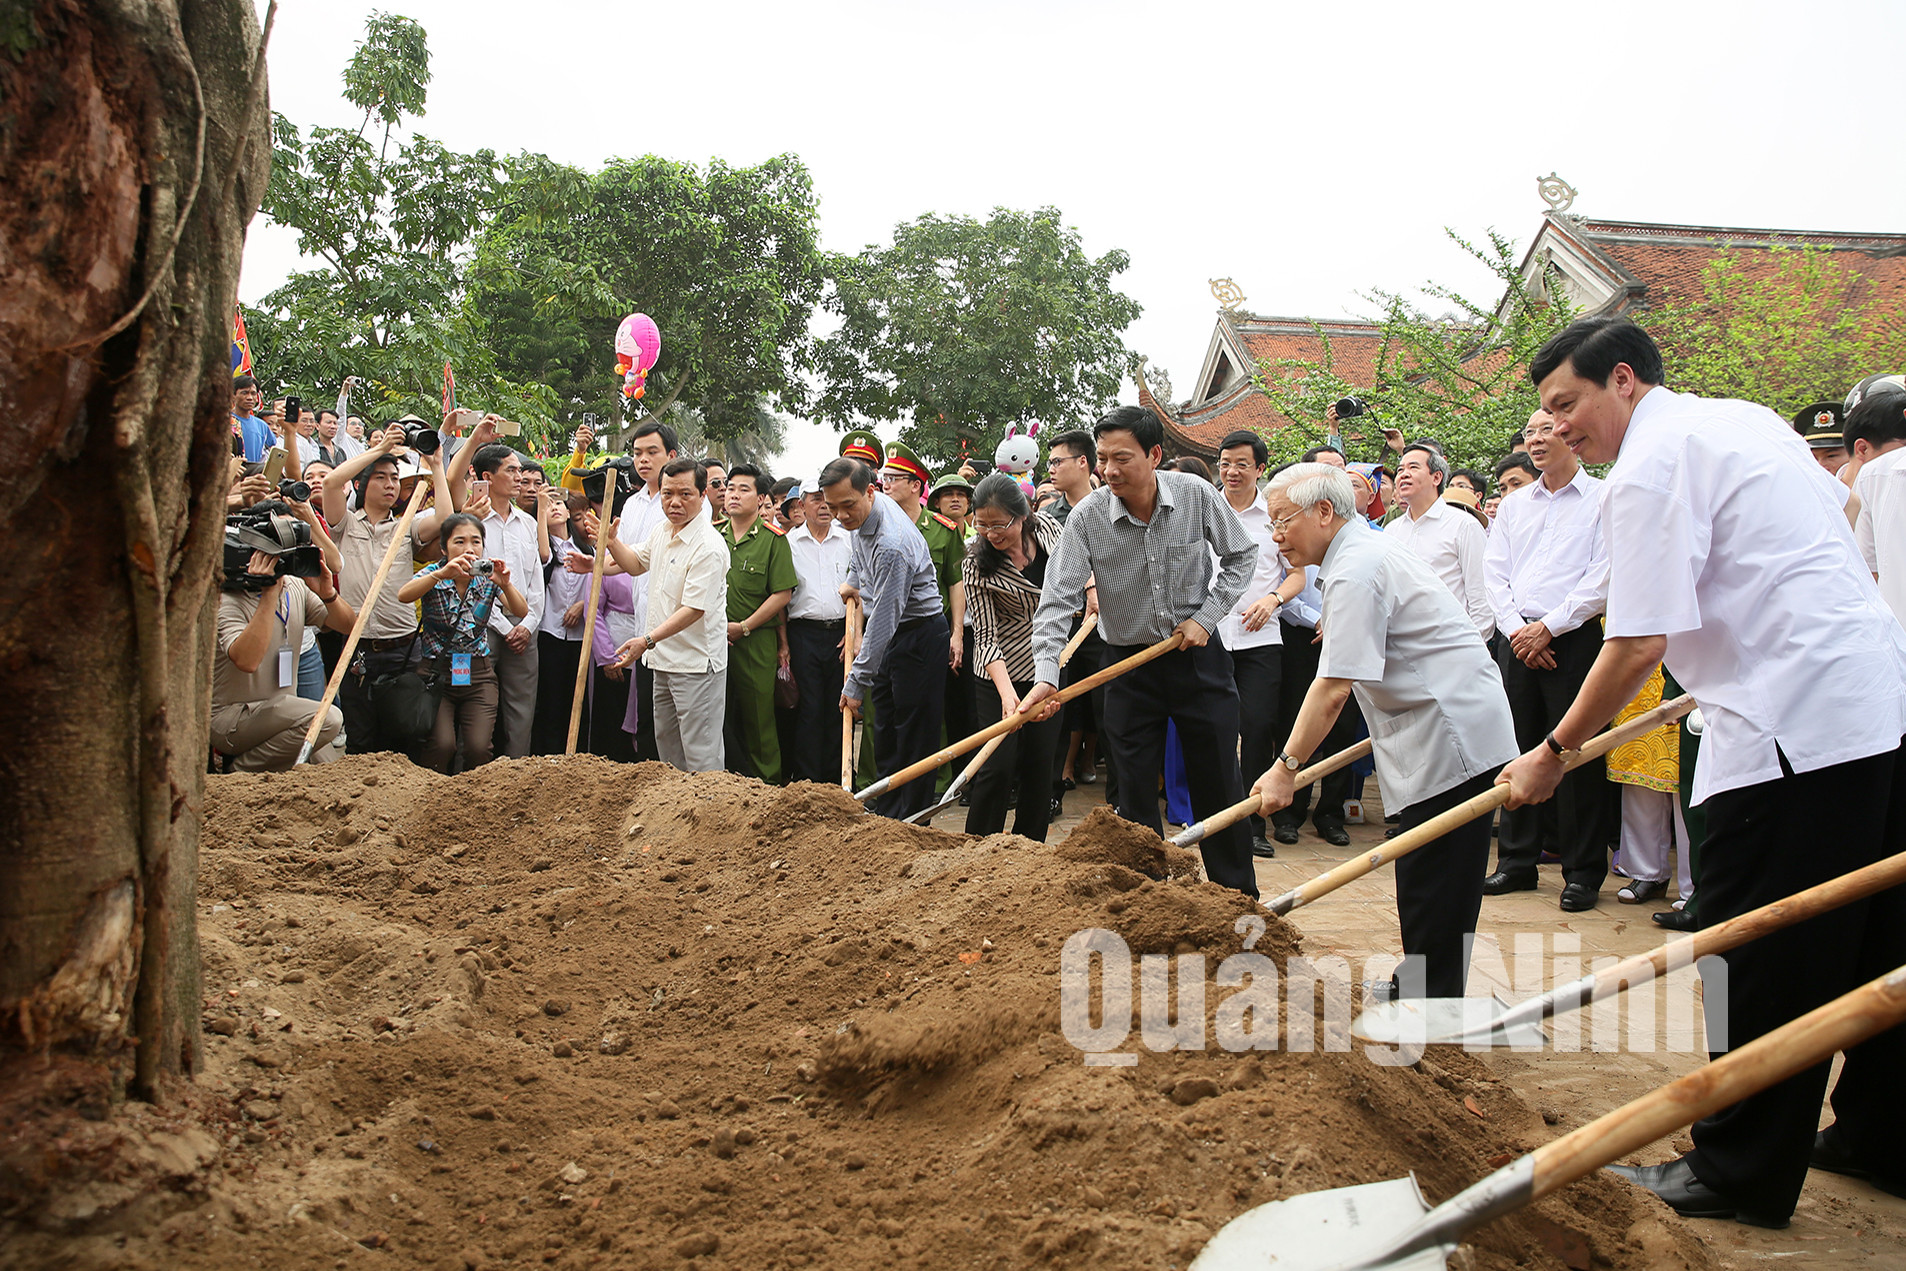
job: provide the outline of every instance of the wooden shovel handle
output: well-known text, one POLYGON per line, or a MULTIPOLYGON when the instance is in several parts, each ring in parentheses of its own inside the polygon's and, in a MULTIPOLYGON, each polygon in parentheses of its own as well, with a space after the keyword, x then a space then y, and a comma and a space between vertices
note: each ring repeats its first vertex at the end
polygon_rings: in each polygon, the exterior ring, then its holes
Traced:
MULTIPOLYGON (((598 540, 594 544, 591 579, 582 635, 582 646, 573 693, 572 706, 564 752, 566 756, 577 753, 580 726, 588 681, 593 665, 593 642, 606 559, 609 553, 607 545, 609 537, 617 532, 619 521, 604 523, 605 517, 598 517, 598 540)), ((605 480, 604 514, 609 511, 614 487, 613 472, 605 480)), ((636 671, 631 665, 629 672, 632 682, 636 671)))
POLYGON ((379 567, 357 612, 355 621, 303 741, 297 763, 302 763, 308 758, 337 695, 376 602, 391 570, 399 548, 406 540, 413 520, 431 484, 428 472, 418 478, 409 502, 399 521, 379 567))
MULTIPOLYGON (((1255 795, 1251 795, 1211 817, 1187 827, 1169 841, 1175 846, 1187 847, 1246 818, 1258 810, 1261 800, 1255 795)), ((1328 758, 1311 765, 1296 774, 1293 779, 1295 789, 1300 789, 1371 754, 1372 744, 1368 738, 1328 758)))
POLYGON ((1064 646, 1058 663, 1062 668, 1066 666, 1098 623, 1098 612, 1094 611, 1086 616, 1079 630, 1064 646))
POLYGON ((1901 967, 1578 1129, 1533 1152, 1533 1199, 1537 1199, 1674 1131, 1779 1082, 1906 1020, 1906 967, 1901 967))
MULTIPOLYGON (((1313 901, 1438 838, 1452 830, 1505 804, 1509 796, 1510 787, 1503 783, 1338 866, 1265 904, 1266 908, 1280 916, 1313 901)), ((1569 770, 1681 717, 1695 707, 1692 697, 1682 695, 1595 737, 1566 761, 1569 770)))
MULTIPOLYGON (((859 648, 860 604, 858 598, 849 598, 846 602, 844 637, 844 675, 851 667, 859 648)), ((844 790, 852 790, 854 766, 853 740, 854 718, 852 713, 842 710, 841 768, 841 785, 844 790)))

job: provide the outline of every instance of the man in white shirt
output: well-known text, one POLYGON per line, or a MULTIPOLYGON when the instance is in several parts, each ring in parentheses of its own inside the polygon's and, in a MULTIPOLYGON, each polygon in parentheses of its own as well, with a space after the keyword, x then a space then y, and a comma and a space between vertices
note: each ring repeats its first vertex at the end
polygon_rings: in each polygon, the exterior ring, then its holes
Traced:
MULTIPOLYGON (((1319 670, 1283 749, 1253 787, 1267 816, 1290 802, 1294 772, 1315 756, 1343 704, 1355 693, 1370 727, 1376 766, 1386 805, 1401 812, 1400 831, 1407 831, 1489 789, 1500 765, 1515 756, 1514 731, 1498 673, 1472 623, 1426 564, 1390 535, 1373 532, 1356 510, 1348 472, 1325 464, 1296 464, 1278 473, 1267 488, 1267 505, 1276 540, 1292 567, 1318 564, 1326 618, 1319 670)), ((1465 994, 1469 943, 1481 905, 1481 881, 1488 854, 1489 821, 1478 817, 1396 861, 1396 898, 1405 957, 1423 959, 1420 982, 1406 965, 1392 982, 1392 993, 1451 998, 1465 994)))
MULTIPOLYGON (((651 419, 638 426, 631 441, 631 454, 641 486, 627 498, 619 513, 619 541, 630 546, 646 543, 665 519, 660 493, 663 467, 678 457, 678 442, 672 428, 651 419)), ((632 691, 637 699, 636 757, 639 761, 661 758, 653 725, 653 673, 645 661, 634 665, 632 691)), ((633 579, 633 613, 626 615, 611 611, 608 616, 610 635, 619 647, 648 630, 647 596, 650 580, 640 576, 633 579)), ((706 497, 701 502, 706 513, 706 497)))
MULTIPOLYGON (((1288 569, 1276 545, 1265 500, 1257 485, 1268 462, 1268 449, 1262 437, 1252 430, 1238 430, 1223 438, 1217 467, 1225 500, 1259 548, 1255 569, 1242 595, 1219 624, 1217 635, 1231 654, 1240 707, 1241 772, 1253 774, 1266 770, 1280 746, 1279 709, 1283 654, 1279 611, 1303 589, 1304 575, 1288 569)), ((1264 817, 1253 815, 1251 849, 1255 857, 1274 857, 1264 817)), ((1339 824, 1335 831, 1348 846, 1349 839, 1339 824)))
POLYGON ((1464 510, 1447 505, 1441 498, 1451 471, 1445 456, 1430 446, 1418 443, 1407 446, 1399 457, 1395 486, 1403 511, 1386 525, 1383 531, 1414 552, 1444 583, 1486 642, 1496 627, 1491 615, 1483 573, 1486 534, 1476 518, 1464 510))
MULTIPOLYGON (((479 516, 485 527, 487 550, 506 561, 529 603, 528 613, 520 620, 512 619, 499 604, 489 618, 490 653, 500 691, 497 714, 498 754, 518 759, 530 754, 540 662, 537 634, 541 626, 545 592, 536 518, 515 504, 524 469, 521 456, 507 444, 495 443, 476 448, 472 466, 479 481, 488 481, 487 491, 466 508, 479 516)), ((463 458, 461 453, 452 462, 453 467, 463 458)))
MULTIPOLYGON (((1598 317, 1576 321, 1539 352, 1530 371, 1560 438, 1586 463, 1617 461, 1605 482, 1602 519, 1610 571, 1605 644, 1573 707, 1543 742, 1504 770, 1515 805, 1545 798, 1556 788, 1564 755, 1585 742, 1629 700, 1661 660, 1699 704, 1706 722, 1691 798, 1707 811, 1699 892, 1703 923, 1720 922, 1906 849, 1906 637, 1862 564, 1842 508, 1848 491, 1821 468, 1789 424, 1760 405, 1675 394, 1664 388, 1660 353, 1650 338, 1626 318, 1598 317)), ((1836 1123, 1815 1137, 1830 1065, 1822 1063, 1695 1124, 1692 1151, 1667 1165, 1618 1169, 1684 1214, 1784 1227, 1813 1165, 1906 1188, 1898 1145, 1906 1135, 1906 1030, 1897 1027, 1848 1050, 1833 1100, 1836 1123)), ((1906 962, 1906 889, 1896 888, 1727 952, 1727 986, 1708 985, 1710 1036, 1724 1019, 1728 1043, 1737 1047, 1906 962)))
POLYGON ((705 515, 705 471, 696 460, 676 457, 661 467, 658 499, 665 518, 644 543, 632 547, 613 535, 608 544, 618 565, 631 576, 650 576, 647 616, 655 625, 618 647, 615 665, 626 668, 639 657, 653 672, 654 738, 663 761, 689 772, 719 771, 724 767, 723 733, 728 655, 726 593, 730 556, 728 545, 705 515))
POLYGON ((839 780, 836 746, 828 744, 840 735, 840 700, 844 672, 842 656, 846 609, 839 590, 846 581, 852 548, 852 536, 834 520, 817 478, 796 489, 800 497, 804 521, 787 535, 799 581, 789 605, 787 630, 790 667, 800 694, 796 712, 796 735, 801 743, 789 752, 792 778, 831 784, 839 780))
MULTIPOLYGON (((1607 557, 1600 530, 1601 482, 1584 471, 1571 451, 1554 438, 1554 422, 1545 411, 1536 410, 1524 431, 1528 457, 1541 475, 1536 483, 1502 498, 1484 555, 1487 594, 1500 639, 1497 656, 1520 748, 1536 746, 1572 704, 1602 647, 1600 616, 1606 603, 1607 557)), ((1504 813, 1500 829, 1496 871, 1483 882, 1487 896, 1536 888, 1539 856, 1546 849, 1561 856, 1564 881, 1559 907, 1573 913, 1594 907, 1604 877, 1612 828, 1604 760, 1593 760, 1565 777, 1553 801, 1504 813)))
POLYGON ((1859 466, 1852 489, 1861 501, 1854 534, 1866 566, 1874 575, 1881 593, 1897 618, 1906 624, 1906 387, 1869 395, 1849 414, 1844 436, 1859 466))

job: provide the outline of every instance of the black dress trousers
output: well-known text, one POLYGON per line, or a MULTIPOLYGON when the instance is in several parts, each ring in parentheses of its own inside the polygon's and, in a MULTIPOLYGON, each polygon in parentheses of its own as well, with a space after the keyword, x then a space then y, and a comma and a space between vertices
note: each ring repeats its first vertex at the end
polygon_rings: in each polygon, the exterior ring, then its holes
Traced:
MULTIPOLYGON (((878 772, 883 778, 939 750, 948 664, 949 630, 944 614, 901 622, 886 650, 886 661, 873 680, 870 696, 874 706, 875 759, 878 772)), ((873 812, 901 820, 934 804, 936 783, 930 773, 873 800, 873 812)))
MULTIPOLYGON (((1404 955, 1421 955, 1425 962, 1427 997, 1463 997, 1469 961, 1469 938, 1475 931, 1482 900, 1482 882, 1488 859, 1491 823, 1489 817, 1477 817, 1395 861, 1395 890, 1404 955)), ((1401 809, 1399 835, 1493 788, 1496 770, 1492 769, 1401 809)))
POLYGON ((790 664, 799 692, 795 729, 796 744, 783 750, 793 779, 830 784, 839 784, 840 699, 844 678, 839 645, 845 630, 844 620, 826 621, 798 619, 788 622, 790 664))
MULTIPOLYGON (((1243 798, 1238 756, 1239 704, 1231 656, 1214 640, 1197 649, 1175 649, 1107 683, 1099 741, 1121 775, 1117 809, 1121 816, 1162 833, 1158 794, 1165 753, 1167 719, 1177 724, 1194 814, 1207 819, 1243 798)), ((1208 878, 1256 898, 1258 890, 1244 821, 1207 836, 1200 845, 1208 878)), ((1107 665, 1141 652, 1144 646, 1107 646, 1107 665)))
MULTIPOLYGON (((1599 889, 1607 874, 1608 847, 1618 828, 1619 805, 1610 803, 1605 760, 1596 758, 1567 773, 1551 800, 1502 813, 1497 856, 1498 869, 1512 875, 1534 878, 1542 850, 1554 850, 1561 858, 1564 881, 1599 889)), ((1601 624, 1594 620, 1553 640, 1549 648, 1557 664, 1553 669, 1533 670, 1517 658, 1506 639, 1501 642, 1498 663, 1510 708, 1518 748, 1525 753, 1541 743, 1572 705, 1602 646, 1601 624)))
MULTIPOLYGON (((1248 789, 1273 763, 1285 736, 1281 728, 1281 708, 1282 648, 1276 644, 1231 651, 1240 712, 1241 784, 1248 789)), ((1256 837, 1267 837, 1265 819, 1254 812, 1248 820, 1256 837)))
MULTIPOLYGON (((1782 777, 1709 797, 1699 885, 1702 922, 1710 926, 1906 849, 1906 757, 1895 751, 1795 775, 1782 755, 1782 777)), ((1906 962, 1906 888, 1896 888, 1750 942, 1723 955, 1728 970, 1725 992, 1710 982, 1703 993, 1712 1038, 1725 1008, 1725 1037, 1734 1049, 1906 962)), ((1697 1178, 1758 1215, 1777 1219, 1792 1214, 1803 1185, 1831 1064, 1825 1061, 1694 1125, 1694 1150, 1687 1159, 1697 1178)), ((1884 1179, 1906 1182, 1906 1084, 1906 1026, 1898 1026, 1848 1050, 1832 1096, 1834 1145, 1884 1179)))
MULTIPOLYGON (((1025 724, 1006 734, 999 748, 972 780, 965 833, 979 835, 997 833, 1004 829, 1008 801, 1016 783, 1021 792, 1015 811, 1013 833, 1044 843, 1050 821, 1051 800, 1041 797, 1052 769, 1052 760, 1064 736, 1064 711, 1047 721, 1025 724)), ((999 693, 989 676, 974 677, 975 716, 990 724, 1002 718, 999 693)), ((1033 681, 1013 682, 1014 691, 1022 698, 1033 688, 1033 681)))
MULTIPOLYGON (((1279 619, 1282 624, 1282 672, 1279 691, 1280 706, 1276 740, 1281 749, 1295 721, 1320 665, 1321 645, 1315 642, 1316 630, 1279 619)), ((1353 773, 1348 765, 1320 780, 1295 790, 1292 804, 1272 815, 1273 826, 1300 827, 1310 809, 1314 790, 1318 798, 1313 822, 1319 829, 1343 826, 1343 807, 1350 794, 1353 773)), ((1326 758, 1352 746, 1361 714, 1354 696, 1345 700, 1344 707, 1311 758, 1326 758)), ((1253 783, 1261 772, 1249 776, 1253 783)))

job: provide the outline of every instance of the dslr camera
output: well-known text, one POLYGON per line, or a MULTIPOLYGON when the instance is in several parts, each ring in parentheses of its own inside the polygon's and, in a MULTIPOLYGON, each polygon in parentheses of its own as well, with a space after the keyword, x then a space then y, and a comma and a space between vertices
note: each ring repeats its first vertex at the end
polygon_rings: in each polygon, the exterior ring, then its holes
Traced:
POLYGON ((427 422, 413 418, 396 421, 402 429, 406 445, 420 455, 434 454, 441 448, 442 439, 437 427, 427 422))
POLYGON ((1367 407, 1360 399, 1353 397, 1347 397, 1335 402, 1335 408, 1339 421, 1363 415, 1367 412, 1367 407))
POLYGON ((280 498, 290 502, 309 503, 313 492, 311 485, 307 482, 300 480, 281 479, 279 483, 280 498))
POLYGON ((619 455, 607 460, 599 467, 583 471, 580 476, 585 496, 592 503, 604 504, 610 509, 604 521, 619 513, 623 504, 636 488, 636 481, 633 458, 619 455), (613 497, 605 500, 605 493, 613 497))
POLYGON ((324 571, 320 550, 312 541, 308 524, 292 516, 283 501, 267 500, 228 517, 224 546, 223 590, 231 591, 261 591, 276 579, 288 576, 316 578, 324 571), (248 572, 253 551, 263 552, 276 558, 277 568, 270 578, 248 572))

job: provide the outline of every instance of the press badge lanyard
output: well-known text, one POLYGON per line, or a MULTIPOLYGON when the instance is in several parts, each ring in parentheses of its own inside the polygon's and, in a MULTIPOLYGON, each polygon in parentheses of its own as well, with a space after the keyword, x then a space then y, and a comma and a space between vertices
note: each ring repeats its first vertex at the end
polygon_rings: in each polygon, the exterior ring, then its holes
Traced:
MULTIPOLYGON (((462 687, 471 685, 473 653, 469 652, 459 652, 451 651, 450 656, 451 686, 462 687)), ((461 621, 465 607, 469 602, 469 595, 467 590, 460 599, 458 608, 451 624, 451 632, 453 639, 461 630, 461 621)), ((479 631, 486 629, 491 606, 486 603, 479 606, 475 616, 479 631)))
POLYGON ((285 642, 278 652, 278 665, 277 688, 296 688, 298 651, 291 647, 289 635, 289 624, 290 606, 287 587, 281 593, 278 602, 277 614, 284 632, 285 642))

